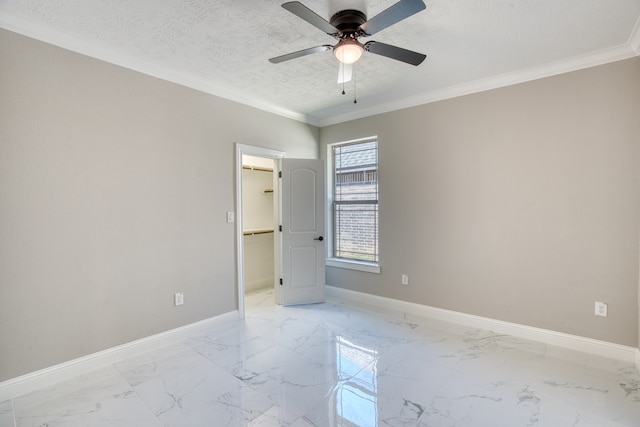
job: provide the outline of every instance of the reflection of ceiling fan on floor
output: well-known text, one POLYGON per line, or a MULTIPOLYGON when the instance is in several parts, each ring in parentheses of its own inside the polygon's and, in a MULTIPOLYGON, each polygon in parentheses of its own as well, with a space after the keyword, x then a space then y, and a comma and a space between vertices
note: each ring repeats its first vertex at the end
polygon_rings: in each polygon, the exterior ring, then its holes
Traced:
POLYGON ((426 55, 384 43, 373 41, 369 41, 363 44, 359 41, 359 37, 368 37, 417 13, 426 8, 422 0, 401 0, 369 20, 363 12, 350 9, 337 12, 327 21, 298 1, 283 3, 282 7, 331 36, 338 40, 337 45, 323 45, 314 47, 269 59, 273 63, 279 63, 311 54, 332 50, 340 62, 339 83, 351 80, 352 65, 359 60, 364 51, 366 51, 410 64, 416 66, 422 63, 426 55))

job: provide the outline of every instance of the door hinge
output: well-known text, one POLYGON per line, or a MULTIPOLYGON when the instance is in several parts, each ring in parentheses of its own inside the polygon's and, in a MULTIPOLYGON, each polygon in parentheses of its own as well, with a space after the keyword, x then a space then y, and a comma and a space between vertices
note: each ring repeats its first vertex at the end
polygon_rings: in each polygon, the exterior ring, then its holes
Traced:
POLYGON ((281 178, 282 178, 282 171, 279 171, 278 173, 278 177, 281 178))
POLYGON ((282 232, 283 230, 282 225, 279 225, 279 231, 282 232))
POLYGON ((283 285, 283 280, 281 277, 279 280, 280 285, 283 285))

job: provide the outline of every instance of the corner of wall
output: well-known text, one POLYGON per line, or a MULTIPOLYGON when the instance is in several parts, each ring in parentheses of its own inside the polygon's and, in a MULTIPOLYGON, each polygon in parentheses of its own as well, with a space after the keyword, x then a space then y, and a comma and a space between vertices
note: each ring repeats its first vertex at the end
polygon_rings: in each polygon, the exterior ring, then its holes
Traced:
POLYGON ((640 56, 640 18, 639 18, 629 38, 628 42, 629 46, 633 49, 638 56, 640 56))

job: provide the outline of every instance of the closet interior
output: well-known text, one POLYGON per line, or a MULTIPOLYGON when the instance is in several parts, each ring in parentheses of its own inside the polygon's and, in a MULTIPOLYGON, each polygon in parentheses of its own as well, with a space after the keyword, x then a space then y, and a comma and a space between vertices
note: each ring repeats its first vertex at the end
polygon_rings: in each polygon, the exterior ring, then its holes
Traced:
POLYGON ((273 185, 278 183, 274 178, 274 160, 265 158, 243 155, 242 185, 242 218, 244 246, 244 278, 245 294, 253 293, 274 288, 275 281, 274 274, 274 238, 276 195, 273 185))

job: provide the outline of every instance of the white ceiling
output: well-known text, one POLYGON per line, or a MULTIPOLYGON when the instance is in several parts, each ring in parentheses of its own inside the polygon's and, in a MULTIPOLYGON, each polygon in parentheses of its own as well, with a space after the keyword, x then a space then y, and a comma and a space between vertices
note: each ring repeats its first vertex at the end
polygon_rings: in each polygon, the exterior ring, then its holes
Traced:
MULTIPOLYGON (((375 40, 427 54, 425 62, 416 67, 366 52, 357 64, 355 77, 358 103, 353 104, 353 82, 346 85, 347 96, 341 95, 342 86, 337 84, 338 62, 329 51, 278 64, 269 63, 268 58, 323 44, 334 44, 335 40, 281 7, 281 0, 0 0, 0 27, 155 76, 316 125, 322 126, 387 111, 538 78, 640 55, 640 0, 426 0, 425 10, 362 41, 375 40)), ((350 8, 364 10, 370 18, 393 4, 397 0, 302 0, 304 4, 328 20, 335 11, 350 8)))

